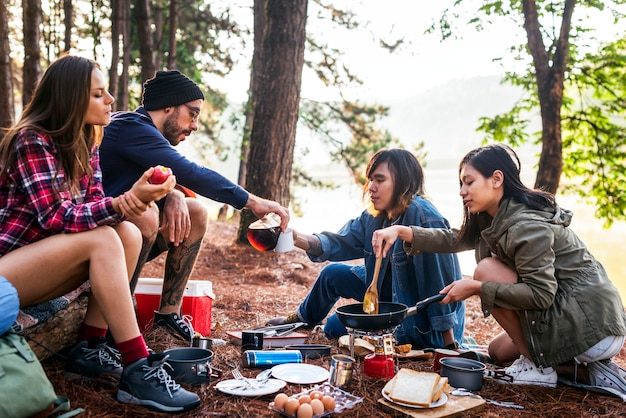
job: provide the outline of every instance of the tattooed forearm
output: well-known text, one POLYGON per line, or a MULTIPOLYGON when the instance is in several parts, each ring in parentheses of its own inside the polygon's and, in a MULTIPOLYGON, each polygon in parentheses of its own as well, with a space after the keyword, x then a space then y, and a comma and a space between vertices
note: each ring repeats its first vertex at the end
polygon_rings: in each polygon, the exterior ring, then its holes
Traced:
POLYGON ((313 235, 309 236, 307 241, 309 246, 306 252, 314 256, 318 256, 322 254, 323 250, 322 249, 321 242, 318 237, 317 237, 313 235))

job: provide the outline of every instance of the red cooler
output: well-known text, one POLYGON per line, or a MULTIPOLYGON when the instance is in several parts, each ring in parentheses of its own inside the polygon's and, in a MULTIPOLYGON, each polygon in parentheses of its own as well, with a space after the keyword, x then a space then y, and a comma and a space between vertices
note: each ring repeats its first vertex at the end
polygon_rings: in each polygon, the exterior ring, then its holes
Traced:
MULTIPOLYGON (((212 282, 203 280, 189 280, 184 293, 181 313, 190 317, 192 325, 195 331, 205 336, 209 336, 211 331, 212 304, 215 296, 212 290, 212 282)), ((152 327, 154 315, 154 311, 158 310, 160 301, 163 283, 163 279, 153 278, 139 278, 135 291, 135 297, 137 305, 139 327, 142 332, 149 331, 152 327)))

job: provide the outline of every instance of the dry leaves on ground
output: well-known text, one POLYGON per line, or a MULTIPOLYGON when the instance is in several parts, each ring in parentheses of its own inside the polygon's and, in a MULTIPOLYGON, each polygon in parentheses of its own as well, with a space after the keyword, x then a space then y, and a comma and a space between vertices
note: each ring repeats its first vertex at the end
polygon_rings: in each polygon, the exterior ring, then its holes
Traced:
MULTIPOLYGON (((283 254, 270 252, 261 253, 248 246, 234 244, 237 226, 231 222, 212 222, 191 280, 210 280, 216 297, 213 304, 212 321, 214 328, 210 337, 228 340, 227 331, 248 329, 263 325, 267 319, 292 312, 302 300, 324 264, 310 262, 303 252, 298 250, 283 254)), ((487 405, 482 411, 466 416, 495 417, 612 417, 626 414, 626 404, 621 400, 560 385, 556 389, 528 386, 509 386, 486 380, 480 394, 484 397, 502 401, 513 401, 526 407, 521 411, 487 405)), ((115 401, 116 389, 101 384, 66 379, 63 360, 51 358, 44 366, 58 394, 69 397, 73 408, 82 407, 86 411, 80 416, 93 417, 141 417, 164 416, 139 407, 124 405, 115 401)), ((189 388, 201 396, 202 402, 198 409, 177 416, 186 417, 210 416, 215 417, 270 417, 279 415, 267 408, 274 395, 250 398, 227 395, 217 391, 212 383, 189 388)), ((339 414, 343 417, 392 417, 391 413, 381 408, 378 403, 385 381, 381 379, 370 379, 357 372, 354 376, 350 392, 364 399, 360 404, 339 414)), ((500 330, 492 318, 483 319, 478 301, 474 298, 467 301, 466 332, 480 344, 486 344, 500 330)), ((229 365, 240 361, 240 347, 229 344, 214 348, 213 365, 224 371, 223 379, 230 378, 229 365)), ((158 351, 183 345, 180 341, 158 330, 146 334, 147 345, 158 351)), ((162 256, 145 266, 142 277, 162 277, 164 260, 162 256)), ((334 353, 341 352, 336 341, 328 341, 320 332, 305 331, 309 334, 307 342, 332 344, 334 353)), ((432 361, 401 360, 398 366, 429 371, 432 361)), ((310 386, 288 384, 283 391, 289 395, 301 392, 310 386)), ((329 360, 325 358, 306 361, 328 368, 329 360)), ((616 359, 621 366, 626 366, 626 349, 616 359)), ((260 370, 244 369, 244 375, 255 376, 260 370)))

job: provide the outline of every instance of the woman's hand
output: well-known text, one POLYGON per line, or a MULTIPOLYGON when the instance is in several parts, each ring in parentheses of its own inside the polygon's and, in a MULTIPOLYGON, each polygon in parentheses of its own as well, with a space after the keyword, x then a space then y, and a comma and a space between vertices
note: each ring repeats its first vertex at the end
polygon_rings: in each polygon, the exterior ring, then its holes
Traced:
POLYGON ((392 226, 375 231, 372 237, 372 245, 375 255, 380 256, 382 251, 382 258, 386 257, 387 253, 392 247, 396 240, 399 238, 405 241, 412 241, 412 231, 410 227, 399 225, 392 226))
POLYGON ((133 193, 129 191, 117 197, 118 211, 122 214, 128 218, 140 216, 145 212, 151 203, 147 204, 142 201, 133 194, 133 193))
POLYGON ((143 173, 143 174, 133 185, 129 191, 140 200, 146 204, 150 204, 151 202, 160 200, 173 190, 176 184, 176 179, 174 175, 169 176, 162 184, 152 184, 148 181, 153 173, 155 168, 151 167, 143 173))
POLYGON ((450 284, 439 292, 443 294, 447 294, 445 298, 440 302, 446 304, 464 300, 472 296, 476 295, 480 296, 482 283, 472 279, 461 279, 450 284))

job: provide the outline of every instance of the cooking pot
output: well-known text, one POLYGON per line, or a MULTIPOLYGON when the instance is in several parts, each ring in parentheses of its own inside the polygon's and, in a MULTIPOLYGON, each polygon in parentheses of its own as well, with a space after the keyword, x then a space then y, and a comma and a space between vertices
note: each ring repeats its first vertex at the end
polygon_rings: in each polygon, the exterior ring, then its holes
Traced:
POLYGON ((179 383, 186 383, 192 385, 198 385, 210 382, 211 378, 217 378, 221 377, 222 371, 210 366, 213 356, 213 352, 207 349, 192 347, 171 348, 162 353, 168 355, 167 362, 172 368, 169 374, 179 383))
POLYGON ((481 390, 483 382, 483 374, 486 367, 484 363, 475 360, 459 357, 446 357, 440 359, 441 368, 440 371, 440 376, 448 378, 448 383, 455 388, 464 388, 471 391, 481 390))
POLYGON ((400 324, 406 317, 414 315, 426 309, 430 304, 442 300, 447 294, 437 294, 418 302, 414 306, 409 308, 405 305, 400 303, 384 302, 379 303, 379 314, 370 314, 363 312, 363 303, 358 303, 346 305, 337 308, 336 313, 339 320, 345 327, 354 329, 365 330, 380 330, 392 328, 400 324))

